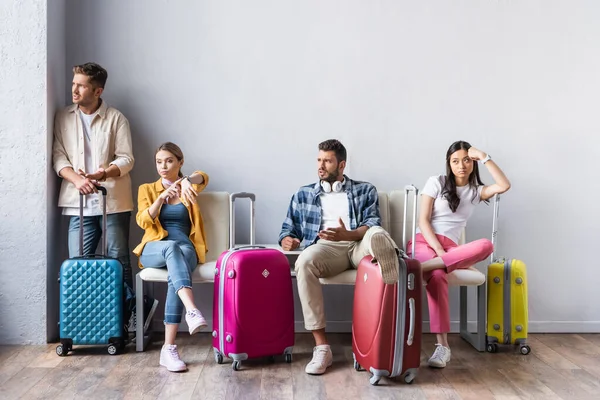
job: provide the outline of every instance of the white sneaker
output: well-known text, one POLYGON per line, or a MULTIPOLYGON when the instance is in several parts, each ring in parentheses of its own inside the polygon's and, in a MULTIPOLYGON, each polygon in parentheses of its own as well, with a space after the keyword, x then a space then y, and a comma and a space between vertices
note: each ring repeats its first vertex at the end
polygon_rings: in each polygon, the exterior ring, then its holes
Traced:
POLYGON ((176 345, 164 345, 161 350, 160 357, 160 365, 165 367, 172 372, 176 372, 185 371, 187 368, 186 364, 180 359, 176 345))
POLYGON ((305 371, 307 374, 316 375, 320 375, 324 373, 328 367, 332 365, 332 354, 331 349, 329 345, 320 345, 313 348, 313 357, 311 361, 306 365, 305 371))
POLYGON ((428 366, 436 368, 444 368, 451 359, 451 349, 440 344, 436 344, 436 350, 428 361, 428 366))
POLYGON ((191 310, 186 312, 185 318, 189 329, 190 335, 192 335, 198 332, 207 327, 207 323, 205 319, 198 309, 194 309, 196 310, 191 310))

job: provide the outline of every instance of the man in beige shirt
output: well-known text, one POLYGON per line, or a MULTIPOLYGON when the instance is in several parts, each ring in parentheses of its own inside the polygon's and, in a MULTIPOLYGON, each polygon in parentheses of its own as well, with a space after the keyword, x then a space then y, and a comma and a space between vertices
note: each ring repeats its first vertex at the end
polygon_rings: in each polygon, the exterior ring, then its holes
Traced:
MULTIPOLYGON (((131 213, 133 206, 130 172, 134 164, 130 129, 128 120, 122 113, 106 104, 101 98, 107 78, 107 71, 96 63, 87 63, 73 67, 72 98, 73 104, 57 112, 55 119, 53 151, 54 169, 63 180, 61 186, 58 205, 63 208, 63 215, 70 216, 68 239, 69 257, 94 254, 102 234, 102 201, 95 185, 103 185, 107 190, 107 219, 106 223, 107 255, 120 261, 123 267, 124 279, 129 288, 133 287, 129 245, 129 232, 131 213), (84 195, 83 222, 79 216, 79 200, 80 194, 84 195), (79 249, 79 225, 83 223, 83 250, 79 249)), ((151 308, 155 308, 156 301, 152 301, 151 308)))

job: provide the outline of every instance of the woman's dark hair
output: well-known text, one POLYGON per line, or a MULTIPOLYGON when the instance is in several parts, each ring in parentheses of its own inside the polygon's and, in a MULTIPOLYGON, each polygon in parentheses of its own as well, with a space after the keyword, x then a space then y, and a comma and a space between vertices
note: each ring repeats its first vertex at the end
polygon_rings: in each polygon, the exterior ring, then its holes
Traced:
MULTIPOLYGON (((442 190, 442 196, 446 198, 449 204, 450 209, 455 213, 460 203, 460 199, 458 196, 456 186, 456 179, 451 167, 450 162, 451 155, 457 151, 462 150, 468 151, 472 146, 467 142, 463 141, 455 141, 448 149, 446 155, 446 178, 442 190)), ((473 170, 468 179, 468 185, 476 191, 479 186, 483 185, 479 172, 478 163, 474 161, 473 170)), ((473 201, 477 195, 474 193, 472 200, 473 201)))
MULTIPOLYGON (((166 151, 169 152, 175 156, 179 162, 183 161, 184 158, 183 153, 179 146, 171 142, 165 142, 158 147, 155 153, 155 156, 158 152, 162 151, 166 151)), ((178 175, 179 177, 183 177, 183 175, 180 168, 178 175)))

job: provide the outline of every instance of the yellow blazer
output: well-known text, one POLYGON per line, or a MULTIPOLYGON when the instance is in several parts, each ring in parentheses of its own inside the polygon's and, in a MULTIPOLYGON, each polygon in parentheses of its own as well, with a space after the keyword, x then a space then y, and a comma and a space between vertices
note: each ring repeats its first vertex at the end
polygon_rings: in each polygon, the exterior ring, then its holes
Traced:
MULTIPOLYGON (((159 241, 167 237, 168 233, 161 225, 158 217, 160 210, 156 218, 152 218, 149 213, 149 208, 156 200, 165 189, 162 184, 162 179, 158 179, 156 182, 140 185, 138 193, 138 211, 136 215, 136 222, 145 231, 141 242, 133 251, 139 258, 142 253, 145 245, 151 241, 159 241)), ((190 205, 183 201, 189 213, 191 224, 190 240, 195 248, 199 263, 204 263, 206 254, 208 250, 202 217, 198 204, 194 203, 190 205)), ((199 193, 207 186, 209 179, 208 175, 201 171, 197 171, 193 174, 201 174, 205 181, 201 184, 193 184, 194 190, 199 193)), ((144 267, 138 262, 139 268, 144 267)))

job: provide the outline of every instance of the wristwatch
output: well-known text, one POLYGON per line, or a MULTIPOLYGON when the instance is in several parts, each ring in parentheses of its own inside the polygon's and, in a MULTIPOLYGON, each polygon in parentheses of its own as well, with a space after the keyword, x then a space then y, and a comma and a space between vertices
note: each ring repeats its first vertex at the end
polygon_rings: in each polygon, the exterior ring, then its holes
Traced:
POLYGON ((488 161, 491 160, 491 157, 488 153, 485 158, 482 160, 482 164, 484 164, 488 161))

